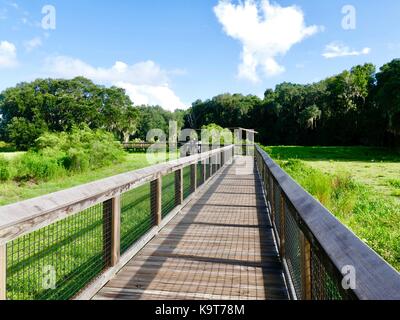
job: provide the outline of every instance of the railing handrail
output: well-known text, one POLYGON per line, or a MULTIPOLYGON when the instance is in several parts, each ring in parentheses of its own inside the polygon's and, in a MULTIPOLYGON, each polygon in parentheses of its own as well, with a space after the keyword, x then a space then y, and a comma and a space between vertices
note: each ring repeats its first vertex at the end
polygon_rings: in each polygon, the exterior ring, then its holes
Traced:
POLYGON ((373 300, 387 300, 400 299, 400 274, 381 257, 344 225, 329 211, 319 202, 305 190, 281 168, 280 168, 264 150, 257 145, 256 148, 271 173, 285 195, 287 199, 296 210, 296 220, 299 227, 313 246, 318 246, 327 256, 339 274, 344 266, 353 266, 356 271, 356 289, 352 291, 358 299, 373 300))
POLYGON ((68 189, 31 199, 0 207, 0 246, 5 244, 25 234, 32 232, 103 202, 113 198, 118 195, 157 179, 161 176, 171 173, 184 167, 205 160, 222 152, 227 152, 233 149, 233 145, 224 147, 148 167, 114 176, 68 189))

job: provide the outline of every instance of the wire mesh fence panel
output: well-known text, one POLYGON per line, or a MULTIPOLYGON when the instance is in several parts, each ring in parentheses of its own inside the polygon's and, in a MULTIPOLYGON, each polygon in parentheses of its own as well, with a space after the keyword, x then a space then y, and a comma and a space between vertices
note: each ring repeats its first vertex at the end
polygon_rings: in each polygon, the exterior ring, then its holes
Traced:
POLYGON ((210 160, 207 160, 206 165, 206 177, 208 180, 211 176, 211 165, 210 160))
POLYGON ((162 217, 164 217, 170 213, 176 206, 175 197, 175 173, 172 173, 162 177, 162 207, 161 211, 162 213, 162 217))
POLYGON ((189 166, 185 166, 187 167, 183 168, 183 198, 185 199, 192 193, 191 186, 191 167, 189 166))
POLYGON ((281 192, 280 188, 276 182, 274 180, 273 185, 273 207, 275 220, 275 224, 280 238, 281 230, 281 192))
POLYGON ((196 167, 197 173, 197 187, 201 186, 204 182, 204 177, 203 173, 204 167, 202 161, 198 162, 196 167))
POLYGON ((65 300, 74 296, 105 269, 110 263, 109 257, 104 252, 110 252, 111 243, 110 239, 111 225, 111 202, 96 205, 82 212, 50 225, 32 233, 23 236, 7 244, 7 299, 12 300, 65 300))
POLYGON ((326 269, 322 263, 318 253, 311 247, 311 284, 312 300, 342 300, 346 298, 339 289, 340 283, 330 276, 326 269))
POLYGON ((125 253, 133 244, 151 229, 154 224, 154 219, 151 214, 150 183, 147 184, 122 194, 121 199, 121 249, 121 253, 125 253))
POLYGON ((285 221, 284 225, 285 233, 285 256, 288 268, 294 288, 296 292, 297 297, 302 298, 302 289, 301 266, 301 254, 300 231, 296 222, 293 217, 290 206, 285 203, 285 221))

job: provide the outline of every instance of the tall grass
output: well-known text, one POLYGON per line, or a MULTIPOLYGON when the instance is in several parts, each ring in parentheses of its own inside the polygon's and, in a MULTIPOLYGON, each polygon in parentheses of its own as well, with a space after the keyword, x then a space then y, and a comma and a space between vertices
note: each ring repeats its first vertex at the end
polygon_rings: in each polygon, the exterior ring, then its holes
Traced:
POLYGON ((398 270, 400 270, 400 204, 393 200, 382 197, 374 192, 370 187, 361 184, 355 181, 348 172, 337 172, 334 174, 326 174, 319 170, 310 167, 300 160, 296 159, 290 159, 288 160, 278 160, 279 165, 300 184, 336 216, 340 221, 346 225, 366 243, 398 270))

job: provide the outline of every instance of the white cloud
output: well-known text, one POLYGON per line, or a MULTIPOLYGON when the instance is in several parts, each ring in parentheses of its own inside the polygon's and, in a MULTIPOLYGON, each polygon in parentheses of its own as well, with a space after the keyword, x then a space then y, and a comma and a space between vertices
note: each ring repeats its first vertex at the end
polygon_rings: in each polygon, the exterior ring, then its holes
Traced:
POLYGON ((109 68, 95 67, 81 60, 65 56, 55 56, 47 59, 45 63, 45 71, 55 76, 66 78, 72 78, 78 76, 84 76, 98 83, 115 85, 125 89, 135 104, 157 104, 169 110, 174 110, 178 108, 187 108, 184 104, 169 86, 169 72, 165 70, 161 69, 161 67, 151 60, 129 65, 124 62, 120 61, 115 62, 113 66, 109 68))
POLYGON ((27 41, 24 43, 25 49, 29 52, 35 49, 36 48, 40 47, 42 45, 42 41, 40 37, 36 37, 32 39, 28 41, 27 41))
POLYGON ((306 38, 315 34, 324 28, 316 26, 306 26, 302 10, 296 6, 282 7, 277 4, 272 4, 267 0, 262 0, 260 3, 253 0, 247 0, 236 5, 229 0, 220 0, 214 11, 219 21, 223 26, 225 33, 229 36, 240 41, 243 47, 242 52, 242 61, 239 67, 238 76, 254 82, 259 82, 259 69, 261 69, 266 76, 272 76, 284 72, 285 68, 276 61, 277 56, 284 55, 290 50, 292 46, 300 42, 306 38))
POLYGON ((332 42, 325 47, 325 50, 323 54, 322 54, 325 58, 330 59, 340 57, 353 56, 368 55, 371 51, 371 49, 367 47, 359 51, 355 50, 352 49, 345 45, 341 43, 336 42, 332 42))
POLYGON ((0 44, 0 68, 10 68, 14 67, 18 65, 17 56, 17 51, 15 46, 13 43, 6 41, 1 41, 0 44))
POLYGON ((186 109, 187 107, 173 91, 166 85, 135 85, 130 83, 124 82, 117 82, 115 85, 124 89, 136 105, 158 105, 162 106, 167 109, 172 111, 176 109, 186 109))

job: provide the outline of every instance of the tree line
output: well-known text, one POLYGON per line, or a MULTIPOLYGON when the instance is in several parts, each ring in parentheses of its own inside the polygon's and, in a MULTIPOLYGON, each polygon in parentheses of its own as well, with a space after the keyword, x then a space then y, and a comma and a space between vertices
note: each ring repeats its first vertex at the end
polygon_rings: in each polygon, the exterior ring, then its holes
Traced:
POLYGON ((205 101, 197 100, 185 115, 185 126, 197 128, 212 122, 224 127, 242 127, 255 129, 259 132, 258 139, 262 143, 272 145, 357 145, 390 146, 399 145, 400 133, 400 60, 396 59, 382 66, 377 73, 374 64, 366 64, 353 67, 350 71, 346 71, 318 82, 306 85, 289 83, 283 83, 276 86, 274 90, 270 89, 266 90, 263 99, 252 95, 245 96, 240 94, 223 94, 205 101))
POLYGON ((373 64, 358 65, 349 70, 315 83, 305 85, 301 84, 283 83, 266 90, 263 99, 253 95, 245 96, 241 94, 223 94, 204 101, 196 100, 188 110, 167 111, 158 106, 135 106, 124 90, 120 88, 99 86, 81 76, 71 80, 57 79, 38 79, 29 83, 25 82, 3 91, 0 95, 0 140, 14 144, 19 150, 25 150, 34 146, 37 139, 47 132, 69 132, 78 126, 84 125, 93 130, 101 129, 113 133, 115 137, 121 141, 133 139, 145 140, 149 129, 158 128, 168 133, 168 122, 173 120, 178 122, 178 127, 198 129, 213 123, 225 128, 242 127, 256 129, 259 133, 257 139, 264 144, 273 145, 353 145, 398 146, 400 138, 400 59, 396 59, 381 67, 378 72, 373 64))

